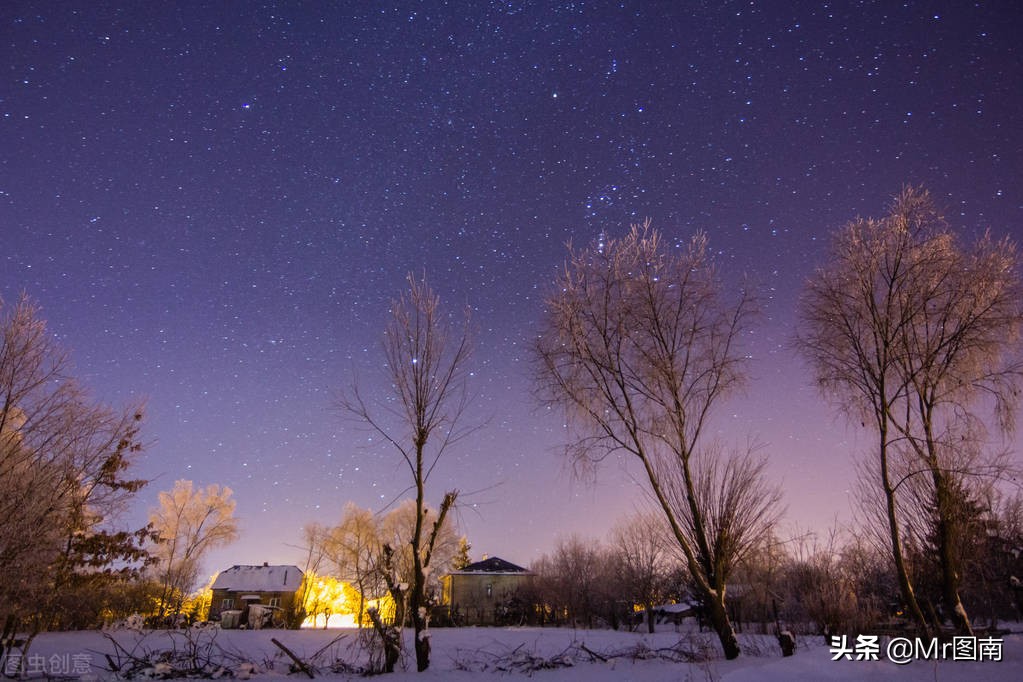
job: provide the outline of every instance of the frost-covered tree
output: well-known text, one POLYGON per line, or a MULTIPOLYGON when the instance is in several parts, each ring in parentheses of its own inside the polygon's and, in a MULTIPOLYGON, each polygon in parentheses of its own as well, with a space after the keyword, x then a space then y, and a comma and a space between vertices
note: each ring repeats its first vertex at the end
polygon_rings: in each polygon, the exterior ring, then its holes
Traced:
POLYGON ((212 484, 203 489, 195 489, 191 480, 177 480, 172 490, 159 493, 159 507, 150 511, 150 523, 159 540, 150 551, 157 560, 156 577, 162 588, 159 607, 159 616, 179 613, 185 597, 196 585, 203 557, 211 549, 229 544, 237 538, 237 521, 234 516, 236 504, 230 488, 212 484))
MULTIPOLYGON (((395 567, 402 582, 413 583, 415 568, 411 547, 416 524, 416 506, 414 500, 408 499, 399 503, 384 515, 381 524, 381 536, 383 543, 395 548, 395 567)), ((430 565, 425 577, 425 602, 434 603, 440 587, 439 576, 452 569, 452 563, 458 552, 459 538, 454 520, 449 514, 437 529, 430 565)), ((424 525, 432 529, 438 520, 438 511, 428 507, 424 511, 424 525)))
POLYGON ((93 626, 116 582, 133 577, 146 556, 141 546, 147 530, 130 531, 119 529, 115 524, 119 511, 146 481, 128 479, 124 476, 141 450, 137 437, 142 418, 141 408, 116 410, 96 402, 71 374, 68 356, 49 333, 36 305, 24 295, 15 306, 0 305, 0 488, 0 616, 35 617, 37 627, 93 626))
POLYGON ((648 225, 634 226, 624 238, 603 241, 585 250, 570 249, 568 262, 547 298, 541 332, 535 347, 538 392, 544 404, 564 409, 577 431, 567 450, 574 463, 588 466, 613 453, 623 453, 641 466, 652 500, 664 517, 728 659, 741 653, 725 607, 727 579, 739 552, 768 528, 780 512, 778 491, 764 482, 762 463, 747 454, 730 455, 708 443, 705 432, 711 410, 744 382, 746 354, 737 345, 755 310, 747 289, 740 287, 730 296, 715 267, 704 235, 698 235, 682 248, 669 247, 648 225))
POLYGON ((924 190, 908 187, 894 200, 887 215, 880 219, 856 219, 836 232, 827 261, 808 281, 800 307, 801 329, 797 344, 812 365, 819 387, 855 421, 874 430, 877 438, 872 476, 882 499, 888 542, 904 600, 921 630, 929 629, 913 586, 905 550, 907 518, 928 519, 929 530, 915 535, 927 537, 940 568, 942 598, 948 615, 963 634, 972 630, 959 594, 964 503, 977 496, 970 491, 974 478, 997 472, 996 463, 983 455, 988 423, 1007 433, 1014 425, 1023 369, 1019 348, 1023 321, 1023 289, 1015 245, 1009 240, 996 241, 987 234, 970 246, 961 244, 924 190), (993 405, 995 421, 981 419, 979 410, 993 405))
MULTIPOLYGON (((341 579, 352 584, 359 593, 357 623, 361 626, 365 619, 365 601, 379 597, 389 590, 389 583, 399 587, 413 584, 415 568, 411 550, 411 541, 416 525, 415 501, 407 498, 385 514, 375 514, 350 502, 345 505, 340 521, 336 526, 318 528, 314 542, 319 546, 312 553, 323 556, 323 567, 341 579), (385 557, 385 547, 391 548, 389 558, 385 557)), ((459 539, 452 519, 449 515, 440 527, 429 568, 426 572, 427 598, 432 605, 439 585, 439 575, 451 569, 459 547, 459 539)), ((404 602, 395 604, 398 626, 404 621, 407 608, 404 602)), ((436 512, 426 509, 424 523, 432 528, 437 520, 436 512)), ((403 601, 408 599, 408 587, 398 590, 403 601)))
POLYGON ((349 502, 344 508, 341 520, 336 526, 323 529, 321 536, 322 551, 329 567, 342 579, 353 585, 359 593, 356 623, 361 628, 365 617, 365 604, 367 596, 371 598, 379 598, 383 581, 381 573, 383 543, 379 520, 370 510, 361 508, 349 502))
POLYGON ((470 553, 472 546, 467 537, 463 535, 459 538, 457 551, 451 563, 452 570, 461 570, 472 563, 470 553))

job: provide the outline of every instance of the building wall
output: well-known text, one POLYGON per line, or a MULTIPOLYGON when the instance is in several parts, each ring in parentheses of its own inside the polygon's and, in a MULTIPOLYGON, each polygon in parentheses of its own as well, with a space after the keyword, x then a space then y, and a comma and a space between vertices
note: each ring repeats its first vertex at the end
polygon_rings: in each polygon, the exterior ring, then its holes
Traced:
MULTIPOLYGON (((250 604, 272 605, 272 600, 277 599, 277 605, 283 610, 282 614, 288 614, 294 602, 295 593, 278 591, 269 592, 239 591, 213 589, 208 620, 219 620, 223 610, 240 610, 245 611, 250 604), (243 595, 259 595, 259 600, 242 600, 243 595), (225 606, 225 600, 231 600, 230 606, 225 606)), ((240 623, 247 624, 247 614, 243 612, 240 623)))
POLYGON ((454 623, 458 625, 490 625, 496 622, 496 606, 505 601, 534 577, 530 574, 492 573, 481 573, 477 574, 450 574, 443 577, 443 590, 442 601, 454 623))

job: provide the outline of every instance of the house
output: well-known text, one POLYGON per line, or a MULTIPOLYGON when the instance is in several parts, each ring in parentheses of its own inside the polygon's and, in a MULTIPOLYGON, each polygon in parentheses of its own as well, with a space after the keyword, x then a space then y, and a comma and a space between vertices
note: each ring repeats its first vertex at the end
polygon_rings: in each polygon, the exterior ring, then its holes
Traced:
POLYGON ((262 566, 236 565, 219 573, 213 583, 209 620, 219 620, 224 628, 245 626, 255 628, 273 625, 282 627, 286 622, 286 616, 293 613, 296 605, 296 596, 303 584, 303 572, 295 565, 269 565, 265 562, 262 566))
POLYGON ((497 557, 490 557, 442 576, 442 593, 441 604, 454 625, 488 625, 502 623, 514 618, 519 596, 532 583, 535 573, 497 557))
MULTIPOLYGON (((679 603, 671 603, 654 606, 652 610, 655 625, 672 624, 677 633, 685 618, 690 617, 699 620, 703 617, 701 605, 695 600, 686 600, 679 603)), ((632 616, 632 625, 641 625, 648 622, 648 614, 645 609, 634 612, 632 616)))

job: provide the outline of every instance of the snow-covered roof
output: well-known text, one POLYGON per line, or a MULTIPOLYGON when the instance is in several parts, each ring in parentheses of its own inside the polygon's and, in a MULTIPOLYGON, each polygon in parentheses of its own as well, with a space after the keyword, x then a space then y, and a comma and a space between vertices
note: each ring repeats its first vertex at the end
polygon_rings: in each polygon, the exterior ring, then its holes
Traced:
POLYGON ((470 564, 459 570, 450 572, 453 575, 476 574, 529 574, 528 570, 497 557, 491 557, 481 561, 470 564))
POLYGON ((653 610, 668 613, 686 613, 693 610, 698 607, 698 604, 687 602, 682 603, 664 604, 653 607, 653 610))
POLYGON ((264 565, 259 566, 243 565, 236 565, 219 573, 213 583, 212 589, 218 589, 234 591, 263 592, 290 592, 297 591, 301 585, 303 573, 296 565, 264 565))

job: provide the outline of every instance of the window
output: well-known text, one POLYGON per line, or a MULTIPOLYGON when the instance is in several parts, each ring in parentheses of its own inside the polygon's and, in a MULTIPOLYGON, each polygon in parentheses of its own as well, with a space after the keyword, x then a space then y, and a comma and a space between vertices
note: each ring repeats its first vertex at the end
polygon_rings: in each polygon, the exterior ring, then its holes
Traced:
POLYGON ((222 600, 221 610, 231 610, 234 606, 234 602, 233 598, 226 598, 222 600))
POLYGON ((492 583, 488 583, 487 585, 486 583, 486 596, 489 598, 493 596, 493 587, 492 583))
POLYGON ((269 600, 269 604, 267 604, 271 607, 280 607, 280 601, 281 601, 280 597, 271 597, 269 600))

